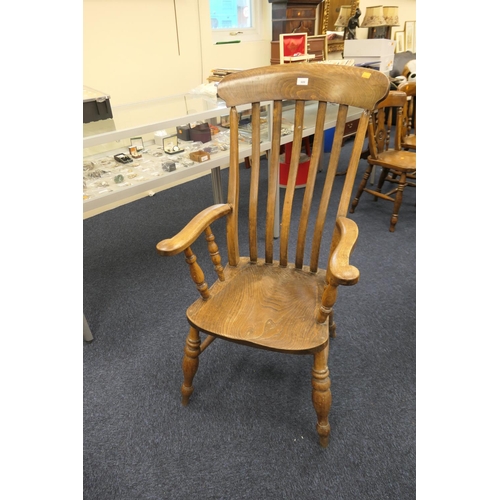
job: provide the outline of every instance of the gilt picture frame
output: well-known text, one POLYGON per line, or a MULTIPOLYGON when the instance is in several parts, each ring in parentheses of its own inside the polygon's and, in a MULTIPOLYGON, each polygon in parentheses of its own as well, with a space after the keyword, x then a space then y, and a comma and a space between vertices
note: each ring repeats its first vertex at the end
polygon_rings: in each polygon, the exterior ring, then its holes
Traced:
POLYGON ((398 53, 406 51, 405 46, 405 32, 403 31, 396 31, 394 35, 394 39, 396 43, 395 46, 396 44, 395 52, 398 53))
POLYGON ((405 50, 410 52, 416 53, 416 21, 405 21, 405 50))

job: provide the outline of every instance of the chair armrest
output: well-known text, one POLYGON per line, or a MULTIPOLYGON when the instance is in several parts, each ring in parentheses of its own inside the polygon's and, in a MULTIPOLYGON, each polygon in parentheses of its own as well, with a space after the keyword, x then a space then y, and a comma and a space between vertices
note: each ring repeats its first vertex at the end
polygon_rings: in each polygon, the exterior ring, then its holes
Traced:
POLYGON ((219 204, 208 207, 197 215, 178 233, 174 237, 160 241, 156 246, 157 252, 161 255, 170 256, 175 255, 183 251, 190 246, 211 223, 232 211, 231 205, 227 204, 219 204))
POLYGON ((347 286, 356 284, 359 279, 359 270, 355 267, 349 264, 349 259, 357 241, 358 233, 358 227, 354 221, 345 217, 338 217, 336 223, 336 244, 330 259, 329 264, 330 284, 334 286, 343 285, 347 286))

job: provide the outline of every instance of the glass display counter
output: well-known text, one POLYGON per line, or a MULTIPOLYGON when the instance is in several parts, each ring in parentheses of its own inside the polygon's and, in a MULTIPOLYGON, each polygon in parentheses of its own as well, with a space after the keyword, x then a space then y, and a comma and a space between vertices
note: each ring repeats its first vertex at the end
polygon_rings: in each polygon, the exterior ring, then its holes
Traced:
MULTIPOLYGON (((183 94, 169 97, 114 107, 113 118, 83 124, 83 211, 86 218, 146 196, 152 196, 157 192, 211 172, 215 203, 222 202, 220 169, 229 165, 229 133, 224 127, 229 110, 223 100, 208 95, 192 94, 183 94), (202 122, 209 123, 213 134, 209 142, 184 142, 177 139, 177 128, 202 122), (145 147, 135 157, 131 157, 128 152, 134 138, 145 147), (180 153, 166 154, 164 145, 170 138, 180 153), (128 155, 132 161, 128 163, 118 163, 114 156, 118 154, 128 155), (198 155, 203 161, 192 161, 191 153, 204 150, 208 155, 198 155)), ((263 103, 263 119, 266 129, 263 135, 268 136, 267 124, 271 103, 263 103)), ((250 148, 243 138, 240 148, 241 161, 250 154, 250 148)), ((250 106, 244 106, 237 109, 243 116, 250 106)))
MULTIPOLYGON (((114 107, 113 118, 83 124, 83 207, 84 219, 147 196, 152 196, 157 192, 211 173, 215 203, 223 202, 220 173, 229 163, 229 132, 224 128, 230 111, 223 100, 208 95, 192 94, 183 94, 169 97, 114 107), (209 123, 213 134, 210 141, 205 143, 182 142, 177 140, 177 128, 201 122, 209 123), (129 163, 116 162, 115 155, 129 155, 129 147, 138 141, 143 147, 129 163), (183 151, 173 154, 165 153, 165 139, 170 139, 183 151), (198 155, 203 161, 193 161, 191 153, 205 151, 207 155, 198 155)), ((272 102, 262 103, 262 152, 268 150, 272 112, 272 102)), ((289 123, 283 123, 281 143, 285 144, 292 140, 294 110, 290 109, 285 115, 289 115, 289 123)), ((328 108, 325 129, 335 128, 338 107, 331 104, 328 108)), ((251 155, 250 146, 245 139, 246 130, 241 130, 240 161, 251 155)), ((315 122, 308 123, 308 107, 306 106, 305 121, 303 131, 303 137, 315 134, 315 122)), ((361 111, 351 107, 348 122, 359 118, 361 111)), ((243 118, 251 105, 238 108, 243 118)))

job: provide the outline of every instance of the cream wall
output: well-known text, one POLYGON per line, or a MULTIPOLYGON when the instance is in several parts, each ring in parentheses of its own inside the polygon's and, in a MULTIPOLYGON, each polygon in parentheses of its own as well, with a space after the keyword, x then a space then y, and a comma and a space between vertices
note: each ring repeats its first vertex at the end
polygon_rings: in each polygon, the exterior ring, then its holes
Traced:
MULTIPOLYGON (((178 35, 176 31, 174 0, 83 0, 83 84, 110 94, 113 106, 187 92, 206 81, 211 69, 218 67, 231 67, 244 69, 268 65, 270 60, 271 20, 271 4, 266 0, 261 0, 261 15, 264 28, 263 41, 224 45, 214 45, 211 37, 209 7, 209 0, 176 0, 178 35)), ((399 6, 399 14, 402 25, 399 29, 404 29, 404 20, 416 20, 416 0, 392 0, 390 4, 399 6)), ((366 7, 374 3, 370 0, 360 2, 362 18, 366 7)), ((367 29, 358 28, 358 38, 366 38, 367 29)))
POLYGON ((271 38, 270 4, 263 0, 262 21, 266 29, 264 41, 225 45, 216 45, 212 43, 208 0, 176 0, 179 46, 177 40, 173 0, 83 0, 83 66, 84 84, 107 93, 111 96, 112 106, 186 92, 206 81, 211 69, 218 67, 234 67, 244 69, 269 64, 270 55, 269 42, 271 38))

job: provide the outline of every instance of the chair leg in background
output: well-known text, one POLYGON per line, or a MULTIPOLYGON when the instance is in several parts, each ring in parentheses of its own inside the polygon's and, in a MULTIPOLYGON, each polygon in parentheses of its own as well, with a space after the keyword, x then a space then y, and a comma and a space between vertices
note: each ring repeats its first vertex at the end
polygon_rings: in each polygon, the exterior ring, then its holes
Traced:
POLYGON ((354 213, 354 211, 359 202, 359 200, 364 190, 369 177, 374 167, 370 164, 368 164, 368 166, 364 174, 356 194, 352 202, 350 210, 350 213, 354 213))
MULTIPOLYGON (((385 168, 382 168, 382 169, 376 190, 376 192, 381 193, 382 189, 383 186, 386 180, 389 170, 385 168)), ((374 195, 374 201, 378 201, 378 197, 374 195)))
POLYGON ((402 203, 403 197, 403 192, 406 185, 406 173, 402 172, 400 176, 395 195, 395 200, 393 209, 393 213, 391 219, 389 231, 394 233, 395 227, 398 221, 398 216, 400 208, 402 203))
POLYGON ((199 331, 192 327, 191 327, 187 338, 184 352, 185 352, 182 365, 184 376, 184 382, 181 387, 182 401, 182 405, 186 406, 189 402, 189 399, 194 390, 192 383, 198 368, 199 363, 200 347, 200 340, 199 331))

